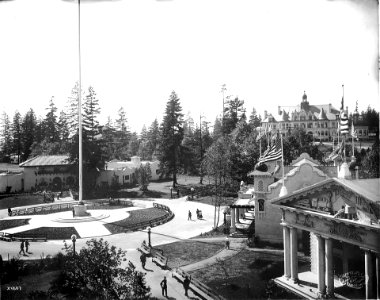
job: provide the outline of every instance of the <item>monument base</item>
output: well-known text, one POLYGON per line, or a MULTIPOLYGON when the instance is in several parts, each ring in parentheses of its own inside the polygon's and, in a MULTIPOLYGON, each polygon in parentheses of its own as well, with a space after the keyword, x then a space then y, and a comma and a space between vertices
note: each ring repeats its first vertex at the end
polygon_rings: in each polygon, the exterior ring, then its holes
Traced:
POLYGON ((88 216, 87 209, 86 205, 75 205, 73 206, 74 210, 74 216, 78 217, 87 216, 88 216))

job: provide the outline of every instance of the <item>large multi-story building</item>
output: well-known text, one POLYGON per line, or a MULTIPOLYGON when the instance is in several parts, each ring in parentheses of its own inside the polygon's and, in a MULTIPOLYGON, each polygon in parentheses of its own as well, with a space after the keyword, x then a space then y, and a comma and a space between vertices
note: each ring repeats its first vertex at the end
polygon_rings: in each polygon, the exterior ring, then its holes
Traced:
POLYGON ((340 112, 330 104, 314 105, 309 104, 306 93, 304 92, 300 105, 294 106, 278 106, 278 110, 277 114, 268 114, 266 110, 264 113, 264 119, 262 122, 262 128, 267 131, 279 130, 283 135, 287 135, 291 129, 298 128, 303 128, 307 133, 313 135, 314 140, 325 141, 331 141, 337 136, 338 120, 340 112))

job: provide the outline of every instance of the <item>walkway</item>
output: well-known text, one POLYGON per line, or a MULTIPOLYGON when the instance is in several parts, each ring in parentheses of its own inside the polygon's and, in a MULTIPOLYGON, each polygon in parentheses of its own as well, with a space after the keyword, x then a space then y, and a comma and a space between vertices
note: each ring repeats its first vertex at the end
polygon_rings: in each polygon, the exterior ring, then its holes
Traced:
MULTIPOLYGON (((213 206, 190 201, 186 201, 186 198, 178 199, 156 199, 155 202, 169 206, 176 216, 169 222, 153 228, 151 238, 153 246, 157 246, 191 238, 212 230, 213 224, 214 210, 213 206), (190 221, 187 220, 189 209, 195 217, 196 208, 202 210, 203 220, 194 219, 190 221)), ((171 271, 163 270, 148 260, 146 266, 147 270, 143 270, 139 259, 140 253, 136 250, 141 244, 143 240, 147 240, 148 236, 146 230, 136 232, 102 236, 104 240, 117 247, 127 251, 127 259, 131 261, 137 268, 137 269, 146 273, 147 282, 151 289, 152 296, 162 300, 167 298, 162 297, 159 283, 165 275, 168 281, 168 298, 171 299, 186 299, 182 285, 175 279, 171 275, 171 271)), ((41 256, 53 255, 61 251, 63 246, 63 240, 55 241, 51 240, 46 242, 32 242, 30 246, 31 253, 26 256, 22 256, 21 259, 40 259, 41 256)), ((19 243, 15 242, 8 242, 0 241, 0 253, 5 261, 18 255, 19 247, 19 243)), ((233 241, 231 245, 232 250, 223 250, 214 257, 192 265, 193 270, 206 266, 216 261, 216 257, 225 258, 237 253, 238 246, 233 241)), ((93 222, 82 223, 85 230, 94 237, 98 237, 97 226, 93 226, 94 221, 93 222)), ((76 247, 78 250, 84 246, 88 238, 82 238, 77 240, 76 247)), ((153 205, 153 201, 139 201, 133 200, 136 206, 149 205, 153 205)), ((47 215, 41 215, 32 217, 42 222, 47 215)), ((193 299, 198 299, 191 293, 188 295, 193 299)), ((4 211, 0 211, 0 215, 4 215, 4 211)), ((63 223, 66 227, 69 223, 63 223)), ((78 224, 70 224, 76 227, 78 224)), ((107 213, 111 213, 108 209, 107 213)))

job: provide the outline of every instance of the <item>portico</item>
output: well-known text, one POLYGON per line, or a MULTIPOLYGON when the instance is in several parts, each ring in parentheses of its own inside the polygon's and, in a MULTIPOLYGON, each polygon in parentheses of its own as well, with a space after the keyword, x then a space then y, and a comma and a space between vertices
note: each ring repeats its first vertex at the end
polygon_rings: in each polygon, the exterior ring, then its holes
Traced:
POLYGON ((342 179, 329 179, 324 181, 277 199, 272 203, 281 209, 282 215, 281 223, 283 231, 284 257, 284 275, 274 281, 279 284, 307 298, 334 297, 339 291, 343 291, 342 284, 346 284, 345 291, 352 289, 352 298, 379 299, 379 264, 378 260, 380 247, 379 202, 379 195, 375 193, 376 189, 371 189, 367 184, 379 184, 380 180, 363 180, 349 181, 342 179), (311 271, 306 274, 298 274, 298 231, 307 232, 310 236, 310 249, 311 271), (351 282, 340 283, 338 279, 353 273, 351 272, 364 273, 364 287, 360 290, 360 285, 356 279, 351 282), (307 283, 305 278, 312 279, 316 284, 316 288, 307 288, 314 285, 307 283), (361 191, 362 187, 367 187, 365 192, 361 191))

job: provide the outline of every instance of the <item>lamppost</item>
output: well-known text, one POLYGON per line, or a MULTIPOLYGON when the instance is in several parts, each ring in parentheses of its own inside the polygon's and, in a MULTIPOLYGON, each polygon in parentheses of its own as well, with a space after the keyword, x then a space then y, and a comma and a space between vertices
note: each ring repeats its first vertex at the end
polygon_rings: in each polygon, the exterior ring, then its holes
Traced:
POLYGON ((72 236, 71 234, 71 238, 73 245, 73 254, 75 257, 76 253, 75 248, 75 244, 77 237, 74 233, 72 236))
POLYGON ((191 194, 193 200, 194 192, 194 188, 192 186, 191 190, 191 194))
POLYGON ((173 187, 170 187, 170 188, 171 200, 172 198, 172 193, 173 187))
POLYGON ((149 226, 147 227, 148 237, 148 246, 151 247, 151 227, 149 226))

